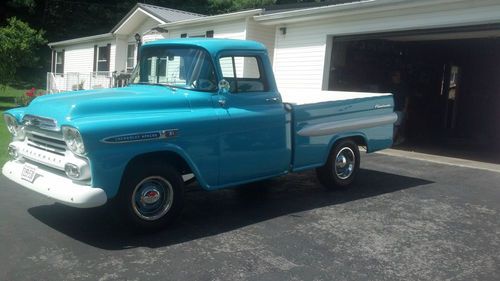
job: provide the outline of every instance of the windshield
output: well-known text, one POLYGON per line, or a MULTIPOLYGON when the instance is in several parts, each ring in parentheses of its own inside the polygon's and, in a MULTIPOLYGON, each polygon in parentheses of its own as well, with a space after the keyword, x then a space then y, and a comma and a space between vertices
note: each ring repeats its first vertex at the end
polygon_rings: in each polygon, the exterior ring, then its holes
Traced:
POLYGON ((131 83, 136 83, 159 84, 188 89, 194 89, 204 91, 212 91, 216 90, 217 86, 214 68, 209 56, 206 51, 197 48, 175 47, 157 46, 142 49, 141 54, 140 62, 132 74, 131 83))

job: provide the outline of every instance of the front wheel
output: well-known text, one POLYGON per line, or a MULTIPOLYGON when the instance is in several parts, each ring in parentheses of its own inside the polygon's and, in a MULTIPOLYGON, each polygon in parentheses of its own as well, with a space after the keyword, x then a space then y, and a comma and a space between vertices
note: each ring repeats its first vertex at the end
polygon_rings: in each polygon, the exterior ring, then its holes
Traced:
POLYGON ((321 184, 330 189, 337 188, 344 188, 350 186, 354 180, 358 172, 360 163, 360 153, 357 144, 351 140, 342 140, 335 144, 335 145, 331 152, 325 165, 316 169, 317 177, 321 184))
POLYGON ((178 171, 169 165, 156 164, 156 165, 148 167, 141 166, 136 168, 129 169, 127 174, 123 180, 117 200, 118 208, 120 212, 119 216, 134 226, 144 230, 156 230, 167 226, 179 213, 182 208, 183 200, 184 183, 182 177, 178 171))

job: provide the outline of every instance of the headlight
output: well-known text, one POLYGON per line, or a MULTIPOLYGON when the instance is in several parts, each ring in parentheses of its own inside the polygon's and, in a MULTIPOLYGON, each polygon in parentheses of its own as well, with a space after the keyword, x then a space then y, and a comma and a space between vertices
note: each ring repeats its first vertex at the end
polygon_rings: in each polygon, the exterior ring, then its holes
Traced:
POLYGON ((18 123, 16 118, 11 115, 7 114, 4 114, 4 119, 7 125, 7 127, 9 131, 13 136, 15 140, 22 140, 26 137, 25 136, 24 126, 23 126, 18 123))
POLYGON ((68 127, 62 127, 63 138, 66 144, 70 150, 74 153, 78 155, 84 155, 85 153, 85 149, 84 145, 83 140, 79 132, 76 128, 68 127))

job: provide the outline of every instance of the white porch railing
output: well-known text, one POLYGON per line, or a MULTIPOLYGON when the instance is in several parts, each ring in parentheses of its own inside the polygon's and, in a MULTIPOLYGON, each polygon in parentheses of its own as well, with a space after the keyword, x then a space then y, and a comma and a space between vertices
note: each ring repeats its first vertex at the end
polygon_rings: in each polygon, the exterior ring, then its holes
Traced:
POLYGON ((47 75, 47 93, 55 93, 65 91, 71 91, 93 89, 104 88, 108 88, 113 87, 115 83, 113 75, 109 72, 100 72, 84 73, 70 72, 62 74, 57 74, 50 72, 47 75))

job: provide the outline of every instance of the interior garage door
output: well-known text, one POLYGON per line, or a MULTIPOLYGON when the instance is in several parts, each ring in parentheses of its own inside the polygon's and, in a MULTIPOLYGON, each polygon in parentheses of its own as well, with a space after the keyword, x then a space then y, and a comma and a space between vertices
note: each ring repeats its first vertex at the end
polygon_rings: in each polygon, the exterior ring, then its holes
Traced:
POLYGON ((500 26, 483 26, 438 30, 430 30, 385 34, 373 34, 360 37, 349 36, 333 38, 332 57, 328 84, 330 90, 389 92, 395 93, 399 109, 406 111, 406 117, 399 141, 403 141, 401 148, 461 156, 492 162, 500 162, 500 82, 500 26))

